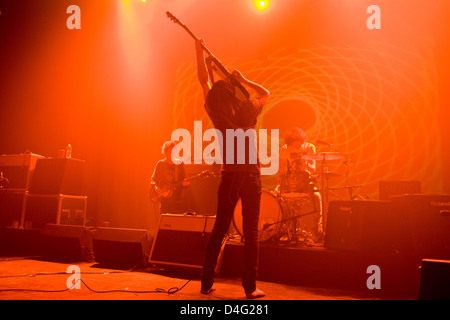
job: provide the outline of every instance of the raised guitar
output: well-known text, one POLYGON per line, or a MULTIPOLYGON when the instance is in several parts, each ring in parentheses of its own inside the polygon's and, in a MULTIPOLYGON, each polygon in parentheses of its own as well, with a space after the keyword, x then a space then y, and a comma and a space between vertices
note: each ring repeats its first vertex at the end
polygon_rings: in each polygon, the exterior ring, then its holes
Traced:
POLYGON ((214 174, 206 170, 196 175, 190 177, 180 182, 173 184, 161 186, 156 186, 155 184, 151 184, 150 186, 149 195, 151 201, 155 203, 159 202, 160 200, 164 198, 168 198, 172 197, 173 193, 174 193, 175 189, 182 185, 184 181, 190 181, 197 178, 203 178, 213 176, 214 174))
MULTIPOLYGON (((232 84, 235 88, 236 97, 241 100, 249 99, 250 95, 243 85, 228 71, 225 67, 211 52, 203 43, 202 46, 203 48, 209 56, 208 59, 214 64, 217 69, 214 70, 222 77, 225 77, 229 79, 232 84)), ((166 13, 168 18, 185 29, 194 40, 199 40, 199 38, 185 25, 177 18, 171 13, 167 11, 166 13)))

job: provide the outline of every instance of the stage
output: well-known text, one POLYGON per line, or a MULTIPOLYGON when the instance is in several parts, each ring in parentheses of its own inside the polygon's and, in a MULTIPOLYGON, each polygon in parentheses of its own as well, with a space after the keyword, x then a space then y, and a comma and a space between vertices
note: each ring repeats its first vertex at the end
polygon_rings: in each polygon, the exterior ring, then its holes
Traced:
MULTIPOLYGON (((157 268, 138 269, 133 271, 127 271, 116 269, 99 268, 97 263, 82 262, 77 264, 81 270, 81 278, 83 282, 80 289, 68 290, 66 284, 69 276, 66 272, 70 264, 66 263, 46 261, 38 258, 4 257, 0 260, 1 287, 0 300, 245 300, 245 295, 242 289, 239 278, 223 276, 218 277, 216 283, 217 291, 210 295, 200 295, 200 282, 198 277, 193 273, 167 271, 157 268), (177 292, 169 294, 168 290, 178 288, 177 292)), ((265 300, 349 300, 372 299, 372 297, 348 290, 343 290, 305 287, 265 281, 259 281, 259 287, 266 292, 266 296, 260 299, 265 300)))
POLYGON ((244 248, 240 238, 246 208, 259 208, 259 286, 268 294, 261 300, 397 300, 450 299, 450 116, 449 23, 450 1, 434 0, 432 5, 421 0, 376 1, 231 1, 220 5, 215 1, 79 0, 72 4, 62 1, 0 0, 0 68, 3 80, 0 92, 0 231, 0 300, 76 300, 235 301, 246 300, 241 284, 244 248), (233 182, 229 187, 238 189, 228 194, 234 205, 233 226, 221 252, 216 292, 207 296, 199 294, 199 276, 207 244, 225 193, 222 173, 226 169, 262 173, 252 186, 233 182), (317 239, 301 243, 299 235, 310 233, 317 239), (214 96, 225 79, 227 95, 214 96), (255 191, 263 189, 259 207, 255 191), (246 202, 247 194, 253 194, 252 203, 246 202))
MULTIPOLYGON (((282 246, 274 244, 270 245, 262 245, 260 249, 259 280, 311 288, 323 288, 345 290, 352 292, 356 292, 361 296, 385 299, 417 299, 420 279, 420 259, 412 257, 404 257, 392 255, 381 255, 329 249, 322 246, 315 247, 299 246, 282 246), (368 266, 378 266, 381 271, 381 289, 369 289, 366 283, 372 272, 368 272, 368 266)), ((221 275, 231 277, 238 277, 242 264, 243 244, 231 242, 225 246, 221 275)))
MULTIPOLYGON (((243 246, 239 239, 229 240, 224 247, 222 263, 216 282, 217 291, 207 296, 200 294, 200 273, 199 269, 149 264, 133 267, 133 262, 125 268, 123 264, 119 265, 98 263, 95 258, 84 261, 68 255, 60 258, 44 254, 40 244, 41 232, 34 230, 23 230, 7 228, 1 228, 2 242, 9 244, 2 247, 2 257, 0 261, 1 278, 0 295, 1 300, 156 300, 246 300, 240 282, 242 262, 243 246), (79 289, 69 290, 67 282, 72 270, 66 269, 72 265, 78 266, 82 281, 79 289)), ((363 300, 372 299, 391 300, 418 299, 420 276, 420 260, 398 256, 378 256, 340 250, 331 250, 322 246, 310 247, 299 245, 261 244, 259 266, 259 287, 268 294, 262 299, 275 300, 363 300), (371 264, 379 266, 381 271, 381 289, 369 289, 367 283, 369 277, 368 268, 371 264)), ((72 250, 68 242, 60 241, 68 252, 72 250)), ((116 261, 120 261, 121 250, 112 248, 117 254, 116 261)))

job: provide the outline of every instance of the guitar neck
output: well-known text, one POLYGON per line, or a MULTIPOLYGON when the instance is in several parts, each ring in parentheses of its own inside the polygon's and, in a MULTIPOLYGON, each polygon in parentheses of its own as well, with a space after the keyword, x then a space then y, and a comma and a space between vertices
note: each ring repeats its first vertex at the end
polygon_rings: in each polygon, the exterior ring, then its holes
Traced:
MULTIPOLYGON (((239 89, 239 90, 243 95, 245 99, 247 99, 251 96, 249 94, 242 84, 234 77, 231 74, 223 65, 212 53, 203 43, 202 46, 203 50, 207 53, 214 63, 227 78, 232 82, 233 86, 239 89)), ((190 29, 174 16, 169 12, 166 12, 167 16, 176 23, 183 27, 188 34, 195 40, 199 40, 199 39, 190 29)))
MULTIPOLYGON (((179 23, 188 33, 195 41, 199 40, 199 38, 185 25, 180 22, 179 23)), ((203 44, 201 44, 203 48, 207 54, 215 58, 211 51, 203 44)))
POLYGON ((185 179, 188 181, 201 177, 210 175, 211 174, 207 171, 204 171, 200 173, 192 176, 188 178, 185 179))

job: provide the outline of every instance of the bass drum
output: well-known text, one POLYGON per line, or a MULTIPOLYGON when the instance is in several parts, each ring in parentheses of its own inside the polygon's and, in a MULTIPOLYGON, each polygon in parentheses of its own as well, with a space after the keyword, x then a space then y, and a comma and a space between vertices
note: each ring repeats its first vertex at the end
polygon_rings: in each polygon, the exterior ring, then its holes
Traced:
MULTIPOLYGON (((280 206, 278 198, 274 194, 267 190, 263 190, 261 196, 260 209, 259 224, 258 228, 259 234, 259 241, 262 242, 272 239, 276 235, 277 235, 280 229, 282 224, 278 222, 282 220, 283 213, 282 212, 282 207, 280 206)), ((243 240, 242 213, 242 205, 240 199, 237 204, 234 212, 233 223, 237 231, 243 240)))

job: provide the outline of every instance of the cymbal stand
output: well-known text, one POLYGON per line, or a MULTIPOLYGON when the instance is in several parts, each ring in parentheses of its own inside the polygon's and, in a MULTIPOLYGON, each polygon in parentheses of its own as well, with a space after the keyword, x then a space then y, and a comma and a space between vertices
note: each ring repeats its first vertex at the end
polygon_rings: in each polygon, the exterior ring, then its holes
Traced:
MULTIPOLYGON (((350 157, 347 156, 345 161, 344 163, 346 167, 346 185, 349 186, 349 174, 350 160, 351 162, 350 157)), ((349 199, 352 200, 353 198, 353 188, 348 188, 349 195, 349 199)))
POLYGON ((360 188, 363 186, 359 184, 355 185, 350 185, 349 182, 349 175, 351 159, 348 156, 341 166, 344 165, 346 166, 345 172, 346 178, 346 185, 343 187, 335 187, 331 188, 330 189, 328 179, 327 181, 326 190, 327 204, 329 201, 329 193, 332 193, 333 195, 341 200, 345 200, 343 197, 334 192, 334 190, 338 190, 347 189, 348 191, 349 196, 349 200, 353 200, 354 198, 353 193, 353 189, 356 188, 360 188))
MULTIPOLYGON (((321 189, 322 197, 321 195, 322 205, 322 211, 323 229, 325 233, 326 229, 327 210, 327 206, 324 205, 327 204, 328 198, 328 186, 329 180, 328 175, 326 179, 325 176, 325 163, 326 165, 325 159, 325 155, 324 155, 321 161, 322 162, 321 171, 321 189), (327 182, 326 189, 325 187, 325 179, 327 182)), ((328 166, 327 168, 327 173, 328 171, 328 166)))
MULTIPOLYGON (((351 185, 349 184, 349 180, 350 164, 352 161, 350 156, 347 156, 346 159, 343 164, 346 166, 346 187, 343 188, 348 189, 349 200, 353 200, 355 196, 353 194, 353 189, 356 188, 360 188, 363 186, 359 184, 355 185, 351 185)), ((356 177, 357 182, 359 183, 358 179, 356 177)))

